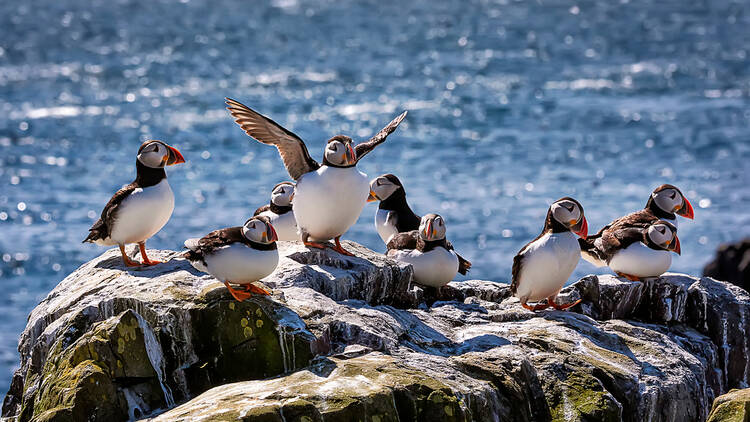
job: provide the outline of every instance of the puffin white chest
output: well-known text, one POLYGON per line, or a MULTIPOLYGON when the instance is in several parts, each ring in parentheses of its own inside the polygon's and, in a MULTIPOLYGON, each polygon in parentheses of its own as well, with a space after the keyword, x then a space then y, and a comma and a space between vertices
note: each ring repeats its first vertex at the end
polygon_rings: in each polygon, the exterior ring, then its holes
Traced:
POLYGON ((316 171, 305 174, 298 180, 292 205, 295 217, 299 228, 308 233, 313 240, 325 241, 342 235, 355 223, 364 208, 369 192, 369 183, 366 175, 358 171, 356 167, 340 168, 323 166, 316 171))
POLYGON ((655 277, 659 276, 668 270, 671 265, 672 257, 671 252, 663 250, 656 250, 652 249, 640 242, 635 242, 624 249, 618 252, 610 259, 609 266, 613 271, 627 274, 639 277, 655 277))
POLYGON ((557 295, 574 270, 580 257, 580 247, 574 234, 569 232, 561 233, 547 233, 526 247, 523 254, 521 270, 518 275, 516 296, 525 301, 537 301, 557 295))
POLYGON ((399 261, 405 262, 411 264, 414 272, 413 275, 415 281, 421 284, 434 287, 440 287, 448 283, 454 279, 458 271, 459 265, 457 254, 442 247, 437 247, 424 253, 417 250, 392 250, 388 252, 388 255, 399 261))
POLYGON ((375 216, 375 226, 377 231, 383 242, 387 244, 390 239, 393 235, 398 234, 398 230, 396 226, 395 216, 395 212, 378 208, 375 216), (390 218, 391 213, 393 213, 390 218))
POLYGON ((115 217, 113 227, 110 228, 110 239, 115 243, 123 244, 145 241, 159 231, 168 221, 174 209, 174 196, 166 178, 155 185, 144 188, 138 188, 119 204, 115 217))
POLYGON ((218 249, 205 257, 206 267, 207 271, 216 278, 221 281, 227 281, 238 284, 245 284, 260 280, 273 272, 278 264, 278 250, 257 250, 240 243, 235 243, 218 249))
POLYGON ((260 215, 268 217, 278 236, 278 240, 287 241, 296 241, 300 240, 293 210, 280 215, 268 210, 258 214, 260 215))

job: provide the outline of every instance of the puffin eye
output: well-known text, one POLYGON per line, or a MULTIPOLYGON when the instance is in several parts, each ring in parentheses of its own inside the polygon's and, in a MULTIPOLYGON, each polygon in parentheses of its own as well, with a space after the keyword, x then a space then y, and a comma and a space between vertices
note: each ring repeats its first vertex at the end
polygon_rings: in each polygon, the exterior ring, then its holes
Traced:
POLYGON ((675 199, 676 195, 676 192, 674 191, 672 191, 670 197, 670 199, 675 199))

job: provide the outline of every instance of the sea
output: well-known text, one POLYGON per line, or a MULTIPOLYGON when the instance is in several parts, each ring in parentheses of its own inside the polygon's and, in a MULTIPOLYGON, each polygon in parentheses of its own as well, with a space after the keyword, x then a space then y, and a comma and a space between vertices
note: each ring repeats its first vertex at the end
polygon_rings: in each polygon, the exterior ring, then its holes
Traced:
MULTIPOLYGON (((256 208, 268 202, 273 185, 289 178, 276 149, 245 136, 224 109, 223 97, 232 97, 265 114, 304 139, 312 157, 320 161, 326 139, 340 133, 365 141, 404 109, 410 112, 401 126, 357 166, 370 177, 393 172, 403 181, 411 207, 420 214, 435 212, 446 218, 448 239, 474 264, 468 278, 509 282, 513 255, 541 231, 547 208, 557 197, 572 196, 582 203, 592 232, 619 216, 643 207, 652 189, 666 182, 678 186, 695 207, 695 219, 679 221, 682 255, 673 259, 673 270, 698 276, 719 244, 750 236, 750 2, 729 0, 591 0, 339 1, 328 0, 212 1, 182 0, 5 0, 0 3, 0 284, 0 390, 6 391, 19 360, 17 342, 29 312, 66 275, 105 249, 81 242, 112 194, 135 177, 135 155, 142 141, 159 138, 180 150, 188 162, 167 169, 176 204, 171 221, 147 243, 150 248, 179 249, 185 239, 244 222, 256 208)), ((344 238, 384 251, 373 224, 376 205, 369 204, 344 238)), ((582 261, 569 280, 606 271, 582 261)))

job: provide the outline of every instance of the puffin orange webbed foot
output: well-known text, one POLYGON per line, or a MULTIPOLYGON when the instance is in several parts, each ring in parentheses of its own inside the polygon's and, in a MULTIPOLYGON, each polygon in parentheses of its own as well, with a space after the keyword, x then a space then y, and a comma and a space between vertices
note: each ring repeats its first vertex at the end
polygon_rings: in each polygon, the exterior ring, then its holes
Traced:
POLYGON ((304 245, 311 248, 322 249, 326 249, 327 247, 325 244, 317 242, 312 242, 307 241, 303 242, 304 245))
POLYGON ((631 281, 642 281, 641 278, 636 276, 624 273, 618 272, 616 272, 617 275, 621 277, 623 277, 631 281))
POLYGON ((140 242, 138 243, 143 262, 142 261, 142 265, 149 266, 151 266, 159 264, 166 262, 164 261, 156 260, 152 260, 148 258, 145 247, 145 242, 140 242))
POLYGON ((251 283, 244 285, 244 288, 247 293, 248 292, 253 293, 258 295, 267 296, 271 295, 271 292, 261 287, 251 283))
POLYGON ((548 298, 548 302, 554 309, 559 310, 565 310, 578 304, 583 300, 581 299, 580 299, 574 302, 562 305, 556 303, 553 298, 548 298))
POLYGON ((237 301, 242 302, 252 297, 252 294, 248 292, 244 291, 237 290, 231 287, 229 283, 230 282, 225 281, 224 284, 230 293, 237 301))
POLYGON ((133 260, 126 254, 125 250, 124 245, 119 245, 119 247, 122 257, 124 264, 128 267, 138 267, 142 265, 138 262, 133 260))
POLYGON ((526 302, 521 302, 521 304, 524 308, 529 310, 532 311, 542 310, 547 308, 551 306, 548 302, 543 304, 537 303, 538 304, 532 306, 527 304, 526 302))
POLYGON ((354 256, 354 254, 344 249, 340 243, 340 237, 336 237, 335 240, 335 247, 331 248, 335 251, 343 255, 348 256, 354 256))

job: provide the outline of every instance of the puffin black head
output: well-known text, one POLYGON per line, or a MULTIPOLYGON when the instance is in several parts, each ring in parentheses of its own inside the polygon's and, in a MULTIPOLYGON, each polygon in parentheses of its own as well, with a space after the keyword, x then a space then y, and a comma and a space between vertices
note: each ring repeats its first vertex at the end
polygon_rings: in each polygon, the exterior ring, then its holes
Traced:
POLYGON ((265 216, 255 216, 246 221, 242 228, 242 232, 245 237, 252 242, 263 244, 270 244, 278 240, 278 237, 275 230, 271 224, 269 218, 265 216))
POLYGON ((283 207, 290 206, 294 193, 295 186, 293 182, 286 181, 278 184, 273 188, 271 195, 271 203, 278 206, 283 207))
POLYGON ((680 255, 681 253, 681 249, 679 240, 677 236, 677 228, 672 224, 663 220, 659 220, 650 225, 645 234, 646 240, 646 244, 651 248, 672 251, 680 255))
POLYGON ((332 167, 351 167, 356 165, 356 154, 352 145, 353 143, 352 139, 344 135, 337 135, 328 140, 324 153, 323 164, 332 167))
POLYGON ((548 223, 556 224, 576 234, 582 238, 586 238, 588 233, 588 227, 583 208, 581 204, 576 200, 570 197, 564 197, 554 202, 550 207, 548 213, 548 223))
POLYGON ((430 242, 445 239, 446 235, 446 228, 444 220, 440 215, 434 214, 428 214, 423 216, 420 222, 419 231, 420 237, 425 241, 430 242))
POLYGON ((693 207, 678 188, 670 184, 663 184, 655 189, 650 196, 645 208, 651 209, 658 216, 665 217, 668 215, 673 217, 673 213, 690 219, 694 219, 693 207))
POLYGON ((163 168, 168 165, 180 164, 185 162, 184 158, 176 148, 172 147, 161 141, 157 140, 150 140, 143 143, 138 150, 137 160, 146 167, 155 168, 163 168))
POLYGON ((367 202, 382 201, 386 200, 398 191, 404 192, 403 186, 399 179, 394 174, 386 174, 377 177, 370 182, 370 193, 367 202))

